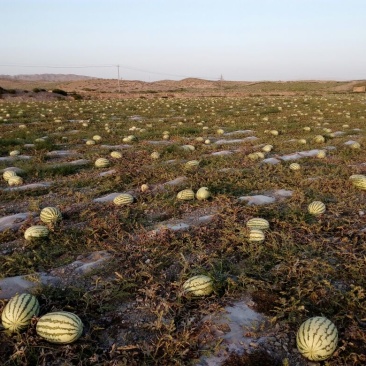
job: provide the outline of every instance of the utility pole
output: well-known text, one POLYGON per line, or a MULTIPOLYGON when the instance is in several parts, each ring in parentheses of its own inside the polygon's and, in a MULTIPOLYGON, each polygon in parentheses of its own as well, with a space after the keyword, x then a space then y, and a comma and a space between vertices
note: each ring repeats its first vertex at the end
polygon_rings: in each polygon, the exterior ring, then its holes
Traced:
POLYGON ((118 80, 118 89, 119 93, 121 93, 120 84, 120 75, 119 71, 120 65, 117 65, 118 80))
POLYGON ((220 81, 219 83, 220 87, 220 91, 222 95, 222 83, 224 79, 223 80, 223 76, 221 73, 220 80, 219 78, 220 81))

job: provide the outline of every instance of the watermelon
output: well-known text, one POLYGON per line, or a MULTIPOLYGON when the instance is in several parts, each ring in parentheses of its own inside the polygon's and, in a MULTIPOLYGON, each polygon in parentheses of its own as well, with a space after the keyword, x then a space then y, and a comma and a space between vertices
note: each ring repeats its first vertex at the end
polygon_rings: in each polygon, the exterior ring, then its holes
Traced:
POLYGON ((271 152, 271 151, 273 148, 273 146, 271 145, 266 145, 262 147, 262 151, 267 152, 271 152))
POLYGON ((152 159, 159 159, 160 157, 160 156, 159 152, 155 151, 150 155, 152 159))
POLYGON ((358 174, 353 174, 355 175, 351 175, 349 179, 355 187, 360 189, 362 190, 366 190, 366 175, 358 174))
POLYGON ((300 164, 296 163, 291 163, 289 167, 290 170, 297 171, 301 169, 300 164))
POLYGON ((131 194, 127 193, 122 193, 114 198, 113 201, 115 205, 126 205, 130 204, 134 202, 134 198, 131 194))
POLYGON ((265 239, 265 235, 263 231, 259 229, 251 229, 249 233, 249 241, 251 242, 260 243, 264 241, 265 239))
POLYGON ((213 291, 213 280, 209 277, 205 275, 197 275, 190 278, 186 281, 184 282, 183 287, 183 291, 185 295, 192 296, 205 296, 210 295, 213 291))
POLYGON ((300 353, 306 358, 312 361, 322 361, 330 358, 337 346, 338 338, 338 332, 336 327, 328 318, 317 316, 308 319, 300 325, 296 337, 297 347, 300 353))
POLYGON ((313 215, 316 216, 320 215, 324 213, 326 209, 326 207, 324 203, 320 201, 314 201, 308 205, 308 212, 313 215))
POLYGON ((8 170, 4 172, 3 175, 3 179, 8 182, 8 180, 12 177, 13 177, 17 176, 16 172, 12 170, 8 170))
POLYGON ((67 344, 71 343, 75 341, 82 335, 83 329, 83 324, 80 318, 75 314, 70 312, 64 311, 56 311, 58 312, 53 312, 43 315, 38 321, 36 327, 36 331, 39 336, 52 343, 67 344))
POLYGON ((315 136, 313 140, 315 141, 313 142, 319 143, 323 143, 325 142, 325 138, 321 135, 316 135, 318 136, 315 136))
POLYGON ((104 158, 99 158, 96 160, 94 165, 99 168, 104 168, 109 166, 109 164, 110 164, 108 159, 104 158))
POLYGON ((189 189, 185 189, 177 193, 177 199, 182 200, 193 200, 195 196, 193 190, 189 189))
POLYGON ((102 140, 101 136, 99 135, 95 135, 91 138, 95 141, 98 142, 102 140))
POLYGON ((30 325, 31 319, 33 316, 37 316, 39 313, 40 306, 38 301, 36 297, 30 294, 25 293, 23 294, 18 294, 11 298, 4 308, 1 316, 3 327, 11 332, 18 332, 23 329, 30 325))
POLYGON ((47 237, 49 235, 49 231, 47 227, 45 226, 39 225, 35 225, 30 227, 25 231, 24 236, 26 240, 30 240, 34 239, 47 237))
POLYGON ((316 156, 317 158, 321 159, 326 157, 326 151, 324 150, 319 150, 316 156))
POLYGON ((141 192, 145 192, 149 190, 150 188, 148 184, 142 184, 140 188, 141 192))
POLYGON ((269 228, 269 223, 266 219, 260 218, 253 218, 249 220, 248 220, 246 224, 247 227, 251 230, 256 229, 261 230, 265 230, 269 228))
POLYGON ((355 149, 360 149, 361 146, 360 143, 356 142, 354 142, 348 146, 350 146, 350 148, 355 149))
POLYGON ((10 151, 9 155, 12 156, 16 156, 20 155, 20 151, 18 150, 12 150, 14 151, 10 151))
POLYGON ((60 210, 58 208, 54 207, 46 207, 40 211, 40 218, 42 222, 49 224, 54 223, 61 220, 62 218, 62 214, 60 210))
POLYGON ((14 176, 9 177, 8 181, 7 182, 9 186, 16 186, 21 185, 23 184, 23 180, 22 177, 16 175, 14 176))
POLYGON ((199 164, 199 161, 197 160, 192 160, 185 163, 185 168, 188 170, 192 170, 198 168, 199 164))
POLYGON ((194 151, 195 149, 196 148, 192 145, 182 145, 181 148, 186 151, 194 151))
POLYGON ((118 159, 122 158, 122 153, 118 151, 112 151, 110 154, 111 157, 114 158, 118 159))
POLYGON ((205 200, 211 197, 211 193, 208 188, 209 187, 200 187, 196 193, 196 198, 199 200, 205 200))

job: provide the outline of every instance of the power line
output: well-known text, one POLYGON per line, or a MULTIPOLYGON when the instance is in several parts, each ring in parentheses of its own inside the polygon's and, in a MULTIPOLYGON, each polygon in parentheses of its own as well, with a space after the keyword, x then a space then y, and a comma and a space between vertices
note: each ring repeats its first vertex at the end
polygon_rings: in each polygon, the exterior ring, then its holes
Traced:
POLYGON ((18 67, 37 68, 41 68, 39 67, 48 68, 92 68, 96 67, 99 68, 114 67, 117 65, 88 65, 68 66, 59 66, 39 65, 34 65, 14 64, 3 64, 5 65, 0 65, 0 67, 18 67))
MULTIPOLYGON (((15 67, 38 68, 62 69, 71 68, 69 69, 75 68, 81 69, 86 68, 113 68, 117 67, 119 72, 119 68, 124 69, 145 73, 166 76, 185 78, 193 77, 193 76, 184 75, 159 72, 131 67, 133 66, 111 64, 101 65, 70 65, 66 66, 54 65, 35 65, 13 64, 1 64, 0 67, 15 67)), ((215 77, 199 76, 195 76, 195 77, 205 79, 217 80, 220 78, 215 77)))

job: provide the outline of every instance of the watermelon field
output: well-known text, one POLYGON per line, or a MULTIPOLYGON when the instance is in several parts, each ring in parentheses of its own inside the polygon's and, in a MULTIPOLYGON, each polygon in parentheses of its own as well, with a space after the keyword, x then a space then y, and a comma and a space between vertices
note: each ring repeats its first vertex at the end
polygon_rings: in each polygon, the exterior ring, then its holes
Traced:
MULTIPOLYGON (((7 366, 44 365, 157 365, 238 366, 242 365, 301 366, 312 365, 343 366, 366 365, 366 95, 347 92, 320 93, 310 91, 291 95, 267 95, 191 97, 109 99, 65 99, 46 101, 0 101, 0 314, 16 293, 32 293, 39 301, 39 311, 21 331, 13 333, 3 327, 0 333, 0 363, 7 366), (301 324, 312 317, 322 317, 331 322, 332 344, 323 359, 308 359, 297 348, 297 336, 311 337, 316 335, 297 334, 301 324), (37 331, 38 320, 47 313, 64 311, 76 314, 84 326, 76 341, 60 344, 51 342, 37 331), (249 312, 256 318, 244 326, 244 319, 249 312), (59 211, 40 211, 52 206, 59 211)), ((318 339, 316 352, 324 352, 328 337, 318 339)), ((63 326, 49 320, 50 334, 63 326)))

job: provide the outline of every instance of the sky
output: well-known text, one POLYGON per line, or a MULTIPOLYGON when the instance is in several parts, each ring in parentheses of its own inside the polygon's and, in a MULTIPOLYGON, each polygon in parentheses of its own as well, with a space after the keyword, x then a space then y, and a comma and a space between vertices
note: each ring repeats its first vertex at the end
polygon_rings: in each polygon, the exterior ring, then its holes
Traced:
POLYGON ((269 80, 353 80, 366 79, 366 0, 360 0, 33 0, 0 0, 0 74, 10 75, 51 73, 74 74, 106 78, 118 78, 118 70, 120 79, 151 81, 167 79, 176 80, 193 77, 215 80, 222 78, 226 80, 258 81, 269 80))

